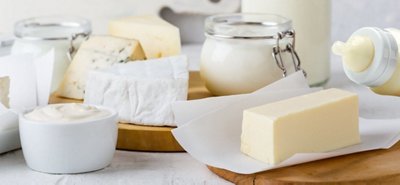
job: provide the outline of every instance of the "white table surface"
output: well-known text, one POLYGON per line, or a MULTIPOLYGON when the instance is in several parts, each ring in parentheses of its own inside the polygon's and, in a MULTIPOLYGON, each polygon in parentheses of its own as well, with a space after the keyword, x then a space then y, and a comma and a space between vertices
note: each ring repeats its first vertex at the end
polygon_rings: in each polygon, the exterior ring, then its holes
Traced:
POLYGON ((202 164, 194 159, 186 153, 153 153, 143 152, 117 151, 110 166, 102 170, 89 173, 73 175, 53 175, 37 172, 29 169, 26 165, 21 150, 15 151, 0 155, 0 184, 21 185, 51 185, 55 184, 60 185, 74 184, 97 185, 109 185, 118 184, 125 185, 134 184, 136 185, 143 184, 155 185, 160 184, 172 184, 176 185, 199 184, 216 185, 231 184, 213 174, 202 164))
MULTIPOLYGON (((216 184, 221 185, 229 183, 213 174, 202 164, 194 159, 188 153, 156 153, 121 151, 117 151, 111 165, 104 169, 96 172, 74 175, 53 175, 32 171, 26 166, 21 149, 0 155, 0 184, 11 184, 15 185, 22 184, 35 184, 39 185, 56 184, 84 184, 88 185, 93 184, 99 185, 103 184, 107 185, 118 184, 205 184, 209 185, 216 184)), ((366 88, 351 83, 344 74, 341 65, 339 58, 332 56, 332 60, 331 64, 332 68, 331 79, 326 87, 338 87, 359 93, 360 99, 360 116, 368 118, 400 118, 400 112, 395 109, 400 107, 400 98, 387 96, 379 96, 371 92, 366 88)), ((198 62, 200 46, 186 46, 183 50, 189 57, 191 61, 191 68, 194 69, 198 68, 198 62)))

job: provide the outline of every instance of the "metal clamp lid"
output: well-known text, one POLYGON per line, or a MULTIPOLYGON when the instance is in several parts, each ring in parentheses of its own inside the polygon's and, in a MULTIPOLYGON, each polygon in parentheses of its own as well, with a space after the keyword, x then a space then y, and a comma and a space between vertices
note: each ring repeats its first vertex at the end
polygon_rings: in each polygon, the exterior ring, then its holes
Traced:
POLYGON ((295 32, 292 28, 292 21, 284 17, 273 14, 264 14, 243 13, 239 14, 221 14, 208 17, 205 22, 205 35, 208 37, 220 39, 231 39, 254 40, 271 40, 270 45, 273 45, 272 55, 277 65, 283 72, 283 77, 287 76, 288 71, 282 58, 282 53, 286 52, 290 53, 295 71, 302 70, 305 77, 307 74, 301 67, 300 59, 295 49, 295 32), (290 40, 285 47, 280 47, 283 39, 290 40), (274 41, 276 41, 274 46, 274 41))
POLYGON ((273 52, 272 54, 275 61, 278 67, 282 70, 283 74, 283 78, 287 76, 287 69, 282 58, 282 53, 285 52, 289 52, 291 56, 293 65, 296 72, 297 71, 302 70, 304 76, 307 77, 307 73, 301 67, 301 62, 299 57, 295 49, 295 31, 293 30, 288 30, 290 31, 282 32, 278 32, 276 38, 276 46, 273 47, 273 52), (287 38, 291 39, 291 42, 287 43, 285 48, 281 48, 280 43, 280 41, 285 38, 287 38))

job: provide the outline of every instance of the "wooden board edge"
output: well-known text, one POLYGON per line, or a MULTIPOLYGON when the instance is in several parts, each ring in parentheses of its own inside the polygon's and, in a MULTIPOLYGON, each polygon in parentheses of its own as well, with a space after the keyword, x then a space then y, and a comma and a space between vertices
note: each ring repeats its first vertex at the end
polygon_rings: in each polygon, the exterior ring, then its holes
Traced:
POLYGON ((174 128, 168 127, 161 127, 156 130, 151 130, 152 127, 148 127, 132 125, 128 124, 121 124, 120 122, 119 126, 117 146, 117 149, 122 150, 136 151, 157 152, 185 152, 185 150, 180 146, 178 142, 173 135, 171 131, 174 128), (151 138, 153 140, 148 140, 151 138))

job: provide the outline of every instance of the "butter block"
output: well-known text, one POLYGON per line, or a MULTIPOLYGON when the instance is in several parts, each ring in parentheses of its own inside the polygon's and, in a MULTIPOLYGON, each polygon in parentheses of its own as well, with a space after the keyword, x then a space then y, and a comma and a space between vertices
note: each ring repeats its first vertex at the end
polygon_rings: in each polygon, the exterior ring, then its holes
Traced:
POLYGON ((118 63, 125 63, 129 61, 140 60, 145 58, 144 53, 138 41, 131 39, 127 39, 109 36, 91 36, 88 40, 82 43, 78 51, 72 61, 65 74, 62 82, 57 92, 58 95, 63 97, 77 99, 83 99, 86 85, 87 76, 90 70, 98 69, 102 69, 118 63))
POLYGON ((248 109, 243 112, 243 117, 241 141, 241 151, 253 158, 271 164, 277 164, 289 158, 296 153, 304 153, 325 152, 360 143, 360 138, 358 120, 358 98, 356 94, 347 91, 336 89, 329 89, 313 93, 284 100, 252 108, 248 109))
POLYGON ((84 102, 89 104, 106 106, 117 110, 118 114, 119 122, 126 123, 133 123, 142 125, 161 126, 176 126, 172 110, 171 103, 178 101, 182 101, 187 99, 189 74, 187 60, 187 56, 174 56, 157 59, 154 59, 123 64, 118 64, 102 70, 95 70, 90 72, 87 82, 87 86, 85 95, 84 102))
POLYGON ((179 29, 171 24, 165 21, 157 16, 132 16, 128 17, 125 17, 114 20, 109 23, 109 34, 113 36, 123 37, 138 40, 143 48, 145 54, 147 59, 164 57, 176 55, 180 54, 181 49, 180 36, 179 29))
POLYGON ((5 107, 9 107, 9 96, 10 82, 10 78, 8 77, 0 77, 0 103, 2 103, 5 107))

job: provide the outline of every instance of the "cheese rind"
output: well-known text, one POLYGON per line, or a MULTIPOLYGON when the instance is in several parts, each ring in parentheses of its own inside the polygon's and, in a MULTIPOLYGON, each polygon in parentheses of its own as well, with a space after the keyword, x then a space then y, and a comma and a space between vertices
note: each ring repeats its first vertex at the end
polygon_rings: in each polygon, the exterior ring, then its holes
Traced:
POLYGON ((64 76, 64 78, 57 92, 59 96, 76 99, 83 99, 86 85, 86 79, 89 71, 95 69, 101 69, 119 63, 123 63, 130 61, 144 59, 144 53, 138 41, 129 39, 126 39, 108 36, 91 36, 88 41, 83 42, 77 53, 73 59, 64 76))
POLYGON ((157 16, 132 16, 118 19, 111 21, 109 25, 109 31, 110 35, 121 37, 134 39, 139 40, 142 47, 145 53, 147 59, 164 57, 176 55, 180 54, 181 49, 179 29, 171 24, 165 21, 157 16))
POLYGON ((241 140, 241 151, 249 156, 261 161, 271 164, 277 164, 289 158, 296 153, 326 152, 359 143, 360 139, 358 124, 358 99, 356 94, 338 89, 329 89, 309 94, 245 110, 243 114, 243 120, 241 140))
POLYGON ((5 107, 9 107, 9 96, 10 82, 10 78, 8 77, 0 77, 0 103, 2 103, 5 107))
POLYGON ((115 65, 109 68, 102 70, 91 71, 88 78, 84 102, 90 104, 107 106, 117 110, 120 122, 127 123, 132 123, 144 125, 161 126, 176 126, 171 106, 172 101, 173 102, 187 99, 188 87, 188 73, 187 58, 184 56, 177 56, 138 62, 115 65))

